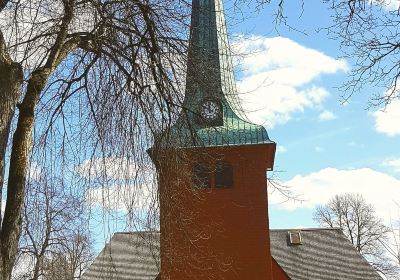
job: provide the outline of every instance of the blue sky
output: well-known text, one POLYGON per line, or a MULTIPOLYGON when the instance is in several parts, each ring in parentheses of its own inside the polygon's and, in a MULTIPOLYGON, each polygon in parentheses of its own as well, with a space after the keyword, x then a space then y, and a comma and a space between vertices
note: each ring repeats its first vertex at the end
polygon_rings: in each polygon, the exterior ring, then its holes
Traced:
MULTIPOLYGON (((244 7, 241 13, 231 7, 234 0, 226 0, 225 5, 237 73, 237 83, 243 105, 250 119, 267 127, 271 139, 278 144, 275 165, 283 184, 291 187, 292 194, 300 200, 288 200, 272 190, 269 196, 269 219, 271 228, 285 228, 316 227, 312 214, 316 206, 327 202, 333 195, 348 192, 362 194, 368 202, 374 205, 379 216, 388 223, 392 220, 400 219, 400 152, 398 145, 400 140, 400 100, 393 101, 383 113, 380 107, 368 108, 368 99, 374 94, 384 94, 383 89, 365 86, 362 92, 353 96, 348 103, 343 104, 339 87, 345 82, 353 62, 351 58, 340 58, 339 43, 329 38, 324 30, 317 31, 332 24, 328 7, 319 0, 302 1, 285 0, 284 12, 290 27, 283 24, 275 27, 274 18, 276 7, 273 2, 258 13, 252 13, 253 9, 244 7)), ((111 185, 104 189, 93 187, 89 192, 90 200, 96 207, 92 213, 91 222, 96 251, 100 250, 114 231, 141 229, 146 222, 146 211, 152 207, 151 202, 156 200, 155 186, 145 181, 152 177, 144 171, 142 178, 144 188, 137 192, 131 190, 136 187, 129 184, 111 185), (144 219, 143 223, 129 224, 129 215, 136 215, 135 220, 144 219), (133 206, 133 210, 126 216, 127 209, 133 206)), ((138 167, 126 159, 111 157, 97 162, 84 162, 79 166, 72 166, 73 172, 81 174, 77 180, 90 178, 89 173, 105 173, 112 183, 126 177, 135 177, 138 167)), ((388 8, 396 8, 397 0, 380 0, 389 2, 388 8)), ((40 166, 32 165, 31 176, 40 171, 40 166)), ((370 0, 374 4, 378 0, 370 0)))
MULTIPOLYGON (((303 11, 300 4, 285 5, 285 11, 290 25, 303 32, 295 31, 283 25, 276 27, 273 22, 274 6, 268 6, 258 14, 244 14, 242 19, 232 9, 232 2, 226 1, 226 14, 234 53, 240 97, 249 118, 255 122, 266 125, 270 138, 279 144, 274 168, 285 185, 290 186, 293 194, 299 201, 287 200, 276 192, 269 194, 270 228, 318 227, 312 219, 312 214, 316 206, 327 202, 333 195, 348 192, 362 194, 368 202, 374 205, 379 216, 387 222, 400 217, 400 209, 395 205, 400 202, 400 151, 397 146, 400 139, 400 102, 394 102, 387 107, 385 112, 380 112, 381 108, 374 107, 367 110, 369 98, 375 93, 384 94, 383 90, 366 86, 361 93, 354 95, 348 103, 342 104, 340 88, 352 67, 352 60, 340 58, 339 43, 328 38, 325 32, 316 30, 330 25, 330 15, 326 5, 314 0, 305 2, 303 11)), ((105 207, 105 214, 97 220, 92 220, 92 224, 98 233, 96 249, 101 249, 112 232, 126 230, 125 221, 103 223, 113 212, 106 212, 114 208, 126 211, 127 206, 139 202, 138 209, 146 209, 155 189, 144 189, 143 194, 132 196, 131 185, 117 186, 108 187, 106 195, 102 189, 93 188, 91 192, 94 202, 105 207), (111 205, 104 205, 104 196, 111 205)), ((109 158, 103 168, 113 177, 114 166, 126 166, 117 158, 109 158)), ((89 166, 87 162, 82 165, 83 178, 89 166)), ((130 231, 136 226, 128 225, 130 231)), ((136 170, 134 165, 131 171, 136 170)))
MULTIPOLYGON (((347 192, 362 193, 367 201, 375 206, 378 215, 387 222, 399 218, 399 210, 395 203, 400 203, 400 150, 397 145, 400 139, 400 102, 392 102, 383 113, 382 108, 376 107, 368 108, 368 99, 374 94, 385 94, 383 89, 365 86, 362 92, 355 94, 348 102, 343 104, 341 96, 344 92, 337 88, 345 82, 352 65, 351 58, 341 58, 338 41, 329 39, 325 31, 319 29, 330 25, 330 13, 326 5, 317 1, 306 1, 303 11, 300 4, 289 3, 284 7, 289 25, 301 31, 292 30, 285 25, 275 26, 273 22, 273 5, 243 21, 227 17, 234 44, 235 53, 240 54, 235 60, 239 64, 238 85, 244 107, 252 121, 266 124, 270 136, 278 145, 275 167, 284 183, 291 187, 293 194, 302 198, 301 202, 292 201, 281 203, 285 199, 274 193, 270 194, 270 224, 272 228, 311 227, 317 226, 312 219, 312 213, 316 205, 325 203, 335 194, 347 192)), ((230 3, 226 3, 227 14, 232 15, 230 3)), ((387 8, 394 7, 397 2, 393 1, 387 8)))

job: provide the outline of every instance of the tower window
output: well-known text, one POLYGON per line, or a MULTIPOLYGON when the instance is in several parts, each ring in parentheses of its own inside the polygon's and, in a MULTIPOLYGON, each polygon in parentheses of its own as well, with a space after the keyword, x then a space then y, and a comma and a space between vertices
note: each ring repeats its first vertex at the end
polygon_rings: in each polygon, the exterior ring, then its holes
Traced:
POLYGON ((199 188, 209 188, 210 186, 210 168, 208 164, 204 162, 198 162, 193 165, 192 172, 192 182, 194 187, 199 188))
POLYGON ((232 187, 233 187, 233 168, 231 164, 229 162, 225 161, 217 161, 216 163, 215 178, 215 185, 217 188, 232 187))

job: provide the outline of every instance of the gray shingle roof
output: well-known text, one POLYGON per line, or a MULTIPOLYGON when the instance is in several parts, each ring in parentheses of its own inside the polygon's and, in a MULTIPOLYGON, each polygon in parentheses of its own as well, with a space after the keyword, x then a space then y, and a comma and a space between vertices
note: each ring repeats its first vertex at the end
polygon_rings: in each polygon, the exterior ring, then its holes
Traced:
MULTIPOLYGON (((280 266, 292 280, 383 280, 354 248, 339 229, 301 229, 302 239, 302 245, 289 246, 287 235, 288 230, 270 230, 272 256, 280 266)), ((159 273, 160 262, 159 257, 159 233, 134 232, 136 233, 116 233, 83 276, 81 280, 99 280, 103 279, 114 280, 154 280, 159 273)))
POLYGON ((272 256, 291 279, 296 280, 379 280, 383 280, 359 253, 354 248, 344 235, 340 229, 301 229, 302 245, 288 245, 288 229, 285 230, 271 230, 270 235, 272 256))
POLYGON ((111 280, 154 280, 159 273, 160 262, 159 257, 160 248, 159 243, 159 234, 154 234, 146 232, 137 232, 133 233, 115 233, 110 241, 100 253, 91 265, 85 272, 81 278, 83 280, 100 280, 104 279, 111 280))

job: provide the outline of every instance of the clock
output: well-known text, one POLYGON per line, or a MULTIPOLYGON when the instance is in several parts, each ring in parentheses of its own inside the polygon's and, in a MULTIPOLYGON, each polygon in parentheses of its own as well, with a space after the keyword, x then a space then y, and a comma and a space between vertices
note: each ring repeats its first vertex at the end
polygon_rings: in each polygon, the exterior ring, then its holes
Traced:
POLYGON ((221 108, 220 103, 214 100, 206 100, 201 104, 200 109, 200 114, 201 118, 207 122, 212 123, 218 120, 221 115, 221 108))

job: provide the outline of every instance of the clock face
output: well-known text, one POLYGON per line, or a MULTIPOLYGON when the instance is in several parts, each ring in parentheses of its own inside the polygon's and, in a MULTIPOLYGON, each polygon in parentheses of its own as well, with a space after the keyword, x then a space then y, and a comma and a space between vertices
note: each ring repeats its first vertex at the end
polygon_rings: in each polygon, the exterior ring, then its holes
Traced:
POLYGON ((220 116, 221 112, 220 106, 218 102, 211 100, 207 100, 201 105, 200 110, 200 114, 203 119, 207 121, 213 121, 217 119, 220 116))

